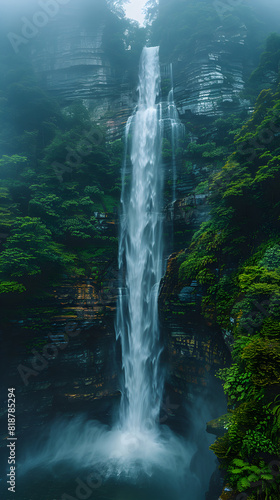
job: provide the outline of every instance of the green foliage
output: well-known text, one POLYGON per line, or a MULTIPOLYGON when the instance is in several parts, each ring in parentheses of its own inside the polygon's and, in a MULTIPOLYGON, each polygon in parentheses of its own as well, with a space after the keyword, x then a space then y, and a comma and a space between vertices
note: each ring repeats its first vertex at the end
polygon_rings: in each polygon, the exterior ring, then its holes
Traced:
POLYGON ((13 281, 1 281, 0 284, 0 294, 5 294, 22 293, 26 291, 26 290, 25 286, 17 282, 13 281))
POLYGON ((17 218, 12 227, 11 234, 4 245, 4 249, 0 254, 0 272, 5 276, 20 277, 33 276, 62 265, 69 260, 63 255, 60 247, 52 241, 51 233, 41 221, 37 218, 24 217, 26 218, 17 218))
POLYGON ((217 147, 216 143, 212 142, 207 142, 200 144, 193 142, 191 142, 188 146, 186 150, 186 154, 193 160, 204 159, 209 159, 218 161, 225 159, 226 155, 228 151, 226 147, 220 146, 217 147))
POLYGON ((251 455, 257 452, 261 452, 268 453, 272 456, 278 454, 278 449, 275 445, 272 440, 263 433, 256 430, 250 429, 247 430, 242 442, 242 451, 243 455, 251 455))
POLYGON ((219 370, 217 374, 218 377, 226 381, 223 385, 225 394, 227 394, 228 398, 230 404, 242 401, 242 400, 246 399, 247 394, 250 387, 251 377, 251 373, 242 371, 242 368, 236 363, 231 365, 231 367, 219 370))
POLYGON ((264 320, 260 333, 261 336, 269 338, 273 338, 276 337, 280 338, 280 321, 271 317, 269 317, 264 320))
POLYGON ((274 479, 274 477, 271 473, 271 471, 267 465, 261 461, 259 466, 249 464, 249 463, 240 459, 234 459, 231 466, 229 467, 230 481, 231 485, 237 487, 239 492, 245 491, 249 488, 255 483, 261 481, 261 486, 263 482, 268 482, 274 479))
POLYGON ((228 331, 232 331, 232 319, 231 314, 232 308, 235 304, 236 296, 238 292, 236 287, 234 274, 228 276, 226 275, 220 278, 217 284, 216 289, 216 302, 215 306, 216 310, 216 320, 218 324, 222 327, 227 329, 228 331))
POLYGON ((277 444, 279 450, 280 438, 280 404, 276 404, 278 403, 278 398, 275 398, 277 399, 267 405, 267 409, 272 415, 273 421, 272 419, 271 433, 271 437, 277 444))
POLYGON ((66 235, 66 237, 70 237, 69 236, 84 240, 85 239, 90 239, 96 232, 96 227, 95 223, 96 221, 95 217, 91 217, 90 219, 74 217, 72 218, 68 218, 65 222, 63 226, 63 231, 66 235))
MULTIPOLYGON (((280 88, 275 85, 271 89, 262 91, 257 99, 253 115, 245 123, 241 115, 222 117, 213 121, 187 124, 196 142, 190 142, 181 154, 184 174, 193 176, 197 162, 204 173, 197 181, 196 194, 209 192, 212 210, 211 221, 204 223, 194 236, 191 245, 177 260, 179 285, 185 286, 195 279, 203 293, 202 312, 206 319, 235 336, 232 366, 219 372, 229 404, 229 421, 226 434, 210 447, 219 458, 228 475, 230 485, 239 491, 246 491, 256 482, 261 481, 268 496, 274 494, 275 482, 267 463, 279 453, 280 404, 271 400, 270 388, 280 385, 280 340, 279 303, 280 257, 279 234, 280 208, 280 88)), ((0 79, 0 144, 2 155, 0 162, 0 202, 1 230, 5 234, 0 253, 1 296, 24 296, 34 293, 33 285, 42 290, 52 280, 59 280, 62 274, 93 277, 99 285, 106 281, 106 270, 116 254, 116 232, 112 218, 118 204, 121 182, 119 173, 123 154, 123 144, 121 140, 108 144, 105 140, 105 131, 92 121, 88 112, 80 101, 64 107, 40 89, 30 67, 23 60, 20 66, 10 61, 0 79), (59 173, 53 165, 60 164, 59 173)), ((197 53, 197 41, 212 42, 220 21, 213 3, 204 1, 159 0, 158 17, 150 31, 150 42, 161 45, 162 60, 189 62, 191 54, 197 53)), ((104 2, 98 2, 100 9, 90 19, 97 23, 105 15, 107 19, 102 49, 109 60, 114 61, 116 74, 122 76, 127 70, 134 79, 139 55, 146 38, 146 32, 126 23, 121 8, 121 2, 117 2, 119 18, 110 15, 104 2)), ((253 79, 279 69, 279 36, 273 35, 269 39, 258 70, 251 79, 253 95, 258 88, 253 79)), ((255 25, 246 14, 246 6, 240 5, 224 19, 224 27, 228 33, 245 22, 248 29, 248 40, 254 48, 252 30, 255 25)), ((163 142, 163 160, 169 162, 172 156, 170 143, 166 138, 163 142)), ((163 83, 163 93, 167 92, 170 82, 163 83)), ((184 312, 174 310, 172 314, 184 316, 184 312)), ((237 51, 245 48, 236 43, 237 51)))
POLYGON ((64 108, 38 87, 31 68, 20 66, 20 59, 15 63, 12 58, 3 65, 4 73, 0 83, 0 125, 0 145, 4 155, 0 159, 0 229, 4 236, 0 253, 0 271, 3 284, 3 295, 22 293, 26 289, 32 294, 38 287, 43 289, 51 280, 68 273, 83 277, 91 273, 90 259, 83 259, 79 253, 81 249, 105 247, 112 258, 110 246, 115 249, 116 230, 114 225, 106 224, 107 219, 112 219, 119 201, 121 179, 120 170, 123 153, 123 143, 119 140, 106 145, 104 130, 93 123, 86 108, 78 100, 64 108), (14 283, 8 288, 7 282, 14 283))
POLYGON ((245 361, 246 365, 248 371, 252 372, 252 380, 256 385, 263 386, 276 384, 280 382, 280 342, 273 340, 254 337, 244 348, 241 356, 241 360, 245 361))
MULTIPOLYGON (((207 321, 220 326, 225 333, 233 335, 232 365, 218 372, 218 377, 222 379, 229 406, 229 422, 226 434, 218 439, 211 447, 226 471, 226 477, 231 487, 237 492, 247 491, 256 499, 262 488, 264 492, 260 498, 276 498, 279 479, 272 475, 268 464, 279 456, 280 422, 280 404, 272 400, 280 385, 280 246, 279 242, 280 200, 280 113, 280 85, 269 90, 263 90, 257 99, 254 112, 246 123, 236 122, 233 128, 221 118, 215 121, 216 128, 222 132, 223 127, 232 132, 235 150, 228 147, 229 156, 224 166, 213 175, 209 187, 211 208, 211 220, 201 225, 184 254, 179 269, 179 286, 188 286, 193 279, 202 287, 202 313, 207 321), (260 488, 252 491, 253 485, 259 481, 260 488)), ((221 142, 210 140, 208 134, 206 142, 190 143, 187 153, 193 162, 222 157, 224 138, 221 142)), ((262 58, 263 68, 278 69, 279 53, 279 36, 272 36, 267 43, 267 53, 262 58)), ((207 186, 204 180, 200 188, 207 186)))
POLYGON ((13 178, 24 165, 27 161, 27 157, 15 154, 11 156, 3 155, 1 159, 0 160, 0 173, 1 177, 8 178, 6 177, 11 177, 13 178))
POLYGON ((273 270, 280 269, 280 247, 279 245, 275 245, 273 246, 268 248, 259 264, 260 266, 265 268, 268 270, 273 270))
POLYGON ((280 38, 279 34, 273 33, 266 39, 266 46, 261 58, 258 68, 252 73, 250 80, 250 87, 251 92, 256 92, 259 88, 259 82, 266 79, 266 75, 269 73, 279 74, 280 50, 280 38))
POLYGON ((195 193, 199 195, 200 194, 204 194, 208 193, 209 187, 209 183, 208 181, 204 181, 200 183, 199 183, 197 187, 195 189, 195 193))
POLYGON ((257 266, 251 266, 249 267, 245 267, 243 272, 238 276, 239 284, 241 292, 246 292, 250 294, 267 295, 272 295, 270 294, 275 293, 279 290, 280 276, 280 272, 274 271, 270 271, 263 267, 257 266))

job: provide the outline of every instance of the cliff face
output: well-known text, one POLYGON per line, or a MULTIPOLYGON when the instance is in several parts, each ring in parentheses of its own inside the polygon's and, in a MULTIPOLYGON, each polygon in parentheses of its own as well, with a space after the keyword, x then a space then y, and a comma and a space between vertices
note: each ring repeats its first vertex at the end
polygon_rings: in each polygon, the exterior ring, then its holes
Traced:
POLYGON ((109 87, 112 82, 112 68, 102 49, 103 26, 97 26, 95 31, 83 30, 81 26, 74 26, 69 19, 69 23, 61 22, 54 23, 51 29, 52 35, 48 44, 44 46, 42 50, 34 48, 32 52, 32 59, 35 70, 40 75, 43 84, 46 88, 65 100, 97 98, 99 96, 106 97, 109 93, 109 87))
POLYGON ((225 366, 229 361, 229 353, 223 341, 222 335, 209 323, 205 322, 201 316, 200 308, 203 289, 195 280, 187 287, 180 282, 179 275, 180 262, 183 257, 183 251, 178 254, 174 253, 169 258, 165 275, 161 283, 159 302, 159 307, 161 322, 166 327, 167 349, 171 368, 169 381, 176 393, 185 394, 194 386, 207 387, 217 369, 225 366))
MULTIPOLYGON (((182 50, 171 64, 162 65, 162 78, 167 87, 173 79, 174 96, 180 118, 185 125, 187 138, 182 156, 178 155, 177 170, 176 201, 166 206, 166 217, 170 232, 174 235, 170 251, 177 252, 181 249, 187 249, 193 235, 199 228, 202 223, 210 220, 209 189, 212 174, 221 168, 228 153, 228 143, 222 140, 216 124, 220 117, 225 124, 229 116, 248 116, 252 110, 250 101, 242 98, 246 78, 253 68, 247 58, 248 31, 245 25, 240 23, 231 29, 220 26, 213 30, 211 35, 196 37, 192 44, 193 49, 188 48, 185 54, 182 50), (209 151, 204 150, 205 144, 209 144, 209 151)), ((217 369, 227 365, 230 360, 230 353, 218 328, 214 325, 204 320, 201 315, 201 302, 203 295, 203 287, 194 281, 187 286, 180 281, 178 271, 183 258, 183 252, 172 254, 169 258, 165 275, 162 280, 159 301, 162 323, 166 325, 168 344, 169 361, 171 368, 169 381, 175 392, 185 394, 194 386, 207 387, 217 369)))
POLYGON ((244 49, 246 45, 247 30, 245 25, 241 25, 238 30, 230 31, 221 26, 214 31, 211 39, 197 39, 193 53, 188 53, 188 58, 183 57, 174 64, 175 88, 175 96, 181 117, 187 117, 191 114, 213 117, 218 117, 228 113, 233 113, 250 107, 250 102, 241 98, 240 93, 244 88, 244 73, 248 70, 247 63, 244 59, 244 49))
MULTIPOLYGON (((1 355, 4 384, 17 387, 18 399, 18 434, 24 438, 24 433, 36 432, 43 423, 47 423, 49 416, 58 412, 67 413, 89 411, 97 418, 107 422, 113 400, 119 398, 119 382, 115 351, 115 335, 113 323, 117 291, 117 271, 109 265, 104 277, 104 287, 101 291, 93 279, 64 278, 56 288, 50 288, 47 292, 47 297, 43 303, 22 312, 21 319, 10 321, 0 333, 3 347, 1 355)), ((1 433, 0 455, 4 448, 5 436, 1 433)), ((4 418, 1 413, 0 422, 4 424, 4 418)))
MULTIPOLYGON (((40 33, 40 43, 35 43, 31 50, 31 59, 35 70, 41 80, 42 86, 67 103, 76 99, 82 99, 89 109, 94 120, 102 120, 112 138, 119 135, 135 103, 133 85, 127 74, 127 69, 108 51, 108 21, 104 15, 87 23, 80 14, 76 4, 64 6, 63 12, 49 23, 44 33, 40 33)), ((217 117, 250 108, 250 102, 241 98, 240 93, 244 88, 244 76, 249 67, 244 55, 247 41, 247 30, 245 24, 231 30, 220 26, 213 31, 211 37, 200 37, 195 40, 193 47, 173 60, 175 101, 182 119, 190 119, 191 115, 213 117, 217 117)), ((170 65, 162 66, 162 79, 170 78, 170 65)))
POLYGON ((115 139, 121 136, 122 129, 133 107, 133 100, 131 87, 125 72, 121 70, 119 62, 115 60, 107 46, 108 30, 106 13, 88 21, 81 17, 78 4, 70 4, 65 7, 59 16, 50 22, 44 33, 40 34, 40 41, 32 47, 30 56, 34 69, 38 76, 42 86, 66 104, 78 99, 83 101, 89 110, 94 121, 98 121, 108 129, 109 138, 115 139))
MULTIPOLYGON (((92 119, 106 126, 108 139, 113 140, 122 136, 124 126, 135 104, 133 84, 108 50, 107 41, 108 31, 105 20, 102 16, 92 24, 73 14, 73 6, 69 6, 49 26, 40 44, 32 48, 31 56, 34 68, 44 87, 58 97, 66 104, 77 99, 82 99, 90 111, 92 119)), ((244 87, 244 76, 247 70, 244 52, 247 41, 247 29, 243 24, 231 31, 221 26, 215 29, 211 37, 197 38, 193 50, 174 59, 172 75, 169 64, 162 65, 162 81, 166 80, 166 87, 169 91, 174 77, 174 97, 181 119, 185 122, 193 120, 210 123, 222 116, 250 109, 250 103, 239 96, 244 87)), ((207 325, 200 320, 200 294, 195 282, 187 289, 178 283, 178 277, 171 264, 171 260, 164 280, 160 297, 160 306, 164 322, 168 324, 168 348, 172 366, 172 385, 183 393, 185 383, 205 385, 209 372, 227 363, 227 353, 218 347, 223 340, 211 330, 211 325, 207 325)), ((207 178, 208 171, 203 162, 191 166, 191 172, 186 170, 182 159, 178 171, 177 202, 166 207, 166 217, 171 231, 175 232, 176 249, 182 248, 188 244, 194 231, 209 218, 208 193, 194 194, 195 185, 207 178)), ((66 283, 61 286, 57 298, 60 303, 67 305, 73 303, 86 313, 88 326, 95 324, 97 318, 104 313, 104 303, 91 287, 91 283, 70 285, 66 283)), ((115 307, 116 293, 106 303, 107 312, 115 307)), ((191 136, 190 141, 202 140, 199 132, 191 136)))

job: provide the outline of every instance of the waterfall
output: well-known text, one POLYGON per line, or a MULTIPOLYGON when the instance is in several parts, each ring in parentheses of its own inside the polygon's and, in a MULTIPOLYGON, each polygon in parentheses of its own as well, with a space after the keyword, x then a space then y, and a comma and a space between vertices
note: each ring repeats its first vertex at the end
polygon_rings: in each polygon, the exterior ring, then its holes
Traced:
POLYGON ((185 130, 185 126, 181 123, 177 109, 174 99, 174 92, 173 69, 172 62, 170 65, 170 75, 171 89, 168 95, 167 104, 167 122, 169 122, 170 132, 170 139, 172 151, 172 167, 173 181, 172 200, 173 204, 176 200, 176 191, 177 175, 176 154, 176 150, 179 144, 179 139, 183 137, 185 130))
POLYGON ((162 123, 157 99, 160 91, 159 47, 144 47, 140 61, 139 80, 139 96, 138 105, 134 115, 129 119, 126 128, 126 154, 130 149, 130 162, 125 158, 122 177, 123 181, 121 201, 121 222, 119 252, 119 266, 122 285, 120 289, 117 311, 116 333, 121 342, 124 383, 120 413, 120 423, 123 428, 133 432, 155 426, 159 414, 163 384, 163 379, 160 368, 160 348, 157 304, 159 283, 162 276, 162 199, 163 177, 161 165, 162 123), (127 187, 127 177, 131 178, 127 187))
MULTIPOLYGON (((160 339, 157 302, 159 286, 163 271, 162 214, 163 172, 161 160, 162 140, 168 117, 158 101, 160 86, 159 47, 148 48, 144 47, 140 61, 138 106, 126 125, 126 139, 125 158, 122 174, 122 185, 119 253, 120 287, 117 307, 116 336, 122 343, 123 389, 118 421, 110 427, 80 414, 73 418, 63 417, 53 422, 20 466, 22 476, 39 467, 47 469, 65 464, 76 470, 97 471, 107 498, 108 488, 113 488, 112 498, 140 498, 138 494, 144 486, 149 493, 141 495, 147 499, 180 500, 188 490, 193 498, 197 498, 195 492, 199 487, 197 479, 190 472, 191 458, 194 452, 193 445, 185 442, 184 438, 173 433, 167 425, 158 425, 163 388, 163 376, 160 359, 162 349, 160 339), (122 484, 135 488, 136 496, 126 496, 120 488, 115 493, 116 479, 122 484)), ((170 100, 170 114, 173 108, 170 100)), ((101 491, 99 498, 104 497, 101 491)))

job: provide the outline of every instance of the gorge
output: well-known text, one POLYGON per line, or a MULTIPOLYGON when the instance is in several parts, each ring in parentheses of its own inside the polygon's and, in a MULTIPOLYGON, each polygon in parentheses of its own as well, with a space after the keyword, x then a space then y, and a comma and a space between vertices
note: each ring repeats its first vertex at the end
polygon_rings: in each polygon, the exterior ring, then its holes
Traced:
MULTIPOLYGON (((0 456, 6 464, 6 387, 15 387, 17 398, 17 500, 64 500, 86 498, 142 500, 146 498, 220 500, 277 498, 279 487, 279 170, 279 31, 276 5, 265 10, 261 2, 235 2, 222 18, 211 0, 163 0, 149 2, 145 29, 125 19, 121 2, 98 0, 66 1, 44 27, 15 54, 6 33, 21 33, 22 17, 32 20, 40 7, 31 0, 29 6, 18 5, 13 15, 8 5, 1 18, 0 139, 0 319, 2 387, 0 456)), ((5 496, 5 469, 0 474, 0 490, 5 496)))
POLYGON ((202 494, 198 477, 190 472, 188 466, 193 453, 189 444, 182 438, 172 433, 168 427, 158 425, 164 382, 160 357, 163 349, 160 340, 157 305, 159 285, 163 272, 162 207, 163 175, 161 157, 161 149, 164 126, 161 103, 156 103, 160 93, 159 47, 145 47, 141 55, 139 81, 139 100, 135 112, 127 122, 125 151, 130 150, 130 182, 127 181, 129 166, 125 155, 122 177, 122 206, 119 251, 120 287, 117 309, 116 336, 121 339, 123 376, 124 380, 119 415, 111 429, 82 417, 54 422, 51 427, 49 437, 30 453, 19 466, 19 475, 27 476, 37 474, 42 477, 42 471, 65 466, 88 475, 91 485, 93 478, 99 478, 96 485, 118 480, 125 485, 133 481, 132 491, 144 488, 146 497, 152 499, 155 495, 165 499, 181 498, 189 482, 188 491, 197 498, 202 494), (92 465, 97 469, 92 472, 92 465))

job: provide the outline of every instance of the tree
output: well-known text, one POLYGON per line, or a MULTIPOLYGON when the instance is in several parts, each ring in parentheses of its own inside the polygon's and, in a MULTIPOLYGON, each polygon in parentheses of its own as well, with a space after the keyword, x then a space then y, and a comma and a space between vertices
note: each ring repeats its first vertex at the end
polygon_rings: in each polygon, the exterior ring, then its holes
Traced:
POLYGON ((4 250, 0 255, 0 272, 3 276, 22 277, 32 276, 42 274, 46 274, 50 271, 60 268, 67 262, 67 256, 63 255, 62 248, 52 240, 51 232, 46 227, 39 218, 23 217, 18 217, 12 227, 11 234, 4 245, 4 250))

